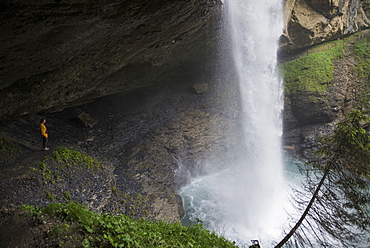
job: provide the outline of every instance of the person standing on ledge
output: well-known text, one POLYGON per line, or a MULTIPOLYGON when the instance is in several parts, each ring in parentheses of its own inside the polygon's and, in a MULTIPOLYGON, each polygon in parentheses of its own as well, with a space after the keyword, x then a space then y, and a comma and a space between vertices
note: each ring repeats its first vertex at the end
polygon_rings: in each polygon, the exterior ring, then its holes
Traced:
POLYGON ((41 135, 43 139, 43 150, 47 151, 48 150, 50 149, 48 147, 47 149, 48 137, 48 132, 45 125, 46 121, 46 119, 42 118, 44 119, 41 119, 40 125, 40 129, 41 135))

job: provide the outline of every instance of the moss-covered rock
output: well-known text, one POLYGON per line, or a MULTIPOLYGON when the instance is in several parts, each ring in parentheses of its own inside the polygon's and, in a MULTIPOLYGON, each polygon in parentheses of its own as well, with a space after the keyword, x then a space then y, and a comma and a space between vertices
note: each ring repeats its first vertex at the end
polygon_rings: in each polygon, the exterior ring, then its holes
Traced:
POLYGON ((344 52, 344 46, 343 41, 333 41, 335 42, 326 43, 308 51, 307 50, 307 55, 300 57, 292 61, 282 64, 281 68, 284 79, 285 93, 287 95, 297 94, 299 91, 304 92, 311 92, 322 93, 328 90, 328 87, 332 85, 334 80, 334 73, 335 61, 343 58, 344 52))
POLYGON ((291 111, 285 115, 291 119, 286 119, 286 124, 291 125, 303 125, 329 122, 338 117, 339 111, 339 107, 337 101, 342 101, 342 96, 335 94, 331 94, 334 90, 334 71, 337 61, 343 59, 345 46, 343 41, 335 41, 315 47, 307 51, 301 57, 285 63, 281 65, 281 69, 284 80, 285 92, 285 96, 290 99, 287 101, 286 110, 291 111))
MULTIPOLYGON (((26 150, 24 157, 20 156, 12 160, 3 162, 1 189, 1 205, 4 207, 20 204, 34 204, 42 206, 55 201, 64 202, 68 202, 73 200, 88 205, 90 209, 101 210, 111 198, 111 189, 115 182, 111 165, 102 163, 95 159, 80 152, 63 147, 59 147, 50 155, 41 152, 31 152, 26 150)), ((14 141, 8 141, 10 147, 17 145, 14 141)))
POLYGON ((284 123, 285 121, 285 141, 288 146, 296 145, 296 149, 303 157, 308 158, 311 156, 311 152, 316 149, 316 140, 319 135, 330 133, 337 122, 346 115, 357 109, 365 110, 366 111, 370 109, 370 88, 368 72, 369 56, 368 50, 369 46, 369 29, 347 37, 340 41, 336 41, 313 48, 301 53, 299 58, 282 65, 286 76, 285 81, 286 85, 284 123), (331 49, 337 49, 341 47, 343 53, 339 56, 333 56, 331 49), (315 61, 311 58, 321 59, 307 65, 302 62, 308 62, 315 61), (313 74, 309 73, 310 70, 318 70, 313 74), (330 66, 322 66, 323 63, 330 64, 330 66), (322 73, 324 68, 327 68, 326 73, 322 73), (322 85, 321 82, 328 82, 322 85))
POLYGON ((367 36, 369 37, 363 39, 355 45, 355 53, 357 57, 358 63, 356 67, 356 69, 358 72, 361 78, 363 83, 358 86, 362 87, 358 90, 356 100, 357 103, 359 108, 368 109, 370 108, 370 83, 369 85, 370 79, 370 36, 367 36))

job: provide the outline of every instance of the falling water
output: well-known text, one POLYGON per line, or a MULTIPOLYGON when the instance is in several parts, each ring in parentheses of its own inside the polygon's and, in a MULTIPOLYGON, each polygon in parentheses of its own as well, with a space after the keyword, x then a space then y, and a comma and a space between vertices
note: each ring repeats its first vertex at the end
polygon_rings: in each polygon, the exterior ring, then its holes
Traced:
POLYGON ((234 161, 230 161, 228 168, 193 179, 191 183, 182 189, 180 193, 184 200, 188 219, 200 218, 207 228, 211 229, 240 244, 250 244, 250 240, 257 239, 266 247, 271 247, 271 242, 278 240, 285 218, 283 207, 285 195, 281 149, 283 94, 282 82, 276 69, 277 59, 278 40, 283 29, 283 12, 281 0, 226 0, 224 6, 227 11, 228 35, 232 44, 232 54, 237 75, 239 81, 243 115, 243 127, 244 143, 240 153, 234 161))
POLYGON ((282 98, 282 83, 276 70, 277 58, 278 40, 283 29, 281 0, 229 0, 228 5, 231 33, 233 41, 233 54, 238 75, 243 106, 244 128, 246 147, 246 156, 243 171, 246 175, 253 171, 253 182, 243 183, 244 189, 252 189, 243 194, 248 205, 257 211, 250 211, 244 215, 245 221, 249 222, 260 223, 261 227, 274 224, 276 211, 273 207, 279 203, 282 177, 281 141, 282 129, 281 113, 283 105, 282 98))

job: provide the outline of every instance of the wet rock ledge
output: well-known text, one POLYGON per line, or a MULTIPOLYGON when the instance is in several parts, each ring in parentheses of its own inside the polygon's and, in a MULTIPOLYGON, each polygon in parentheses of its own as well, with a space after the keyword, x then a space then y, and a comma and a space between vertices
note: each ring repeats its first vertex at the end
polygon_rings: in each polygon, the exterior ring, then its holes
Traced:
POLYGON ((8 155, 1 163, 1 183, 0 198, 2 208, 10 208, 23 204, 43 206, 54 201, 66 202, 73 200, 86 205, 90 208, 102 212, 122 213, 132 216, 159 220, 174 221, 181 220, 184 213, 181 200, 176 191, 189 180, 189 176, 201 172, 206 158, 209 163, 216 162, 220 167, 228 161, 227 155, 237 143, 237 138, 233 131, 239 129, 238 104, 232 94, 236 93, 226 89, 223 96, 210 89, 200 94, 195 93, 191 83, 176 90, 167 88, 151 89, 126 95, 116 95, 99 99, 89 104, 68 108, 61 112, 45 114, 36 114, 10 119, 1 124, 0 138, 5 149, 0 153, 8 155), (70 166, 55 155, 64 150, 67 157, 76 157, 75 151, 90 156, 98 161, 96 166, 88 167, 78 159, 70 166), (47 117, 47 125, 50 135, 49 143, 50 151, 41 151, 41 142, 38 129, 38 122, 41 117, 47 117), (83 112, 97 122, 88 128, 78 117, 83 112), (220 160, 216 154, 227 154, 220 160), (229 108, 224 108, 223 102, 228 102, 229 108))

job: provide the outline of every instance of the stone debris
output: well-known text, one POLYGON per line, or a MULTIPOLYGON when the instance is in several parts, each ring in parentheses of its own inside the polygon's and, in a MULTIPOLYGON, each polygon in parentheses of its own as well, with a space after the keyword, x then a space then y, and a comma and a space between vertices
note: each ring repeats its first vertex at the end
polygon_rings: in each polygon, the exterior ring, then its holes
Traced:
POLYGON ((197 84, 193 85, 193 88, 197 94, 201 94, 207 91, 208 89, 208 84, 204 83, 200 83, 202 84, 197 84))
POLYGON ((94 119, 88 114, 84 112, 83 112, 79 114, 78 113, 77 118, 81 121, 82 121, 85 127, 91 128, 98 122, 94 119))

